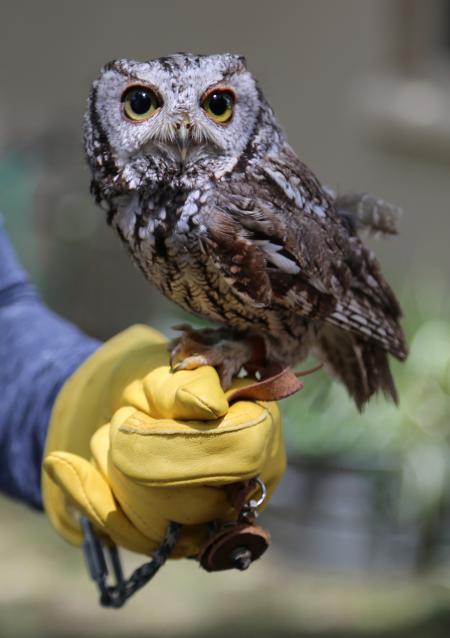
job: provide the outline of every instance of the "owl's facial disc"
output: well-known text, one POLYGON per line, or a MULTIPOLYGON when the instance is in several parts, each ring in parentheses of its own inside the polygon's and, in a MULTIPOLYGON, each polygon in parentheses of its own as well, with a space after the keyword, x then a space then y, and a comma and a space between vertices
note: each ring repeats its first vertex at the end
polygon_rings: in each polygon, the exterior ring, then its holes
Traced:
POLYGON ((105 154, 98 163, 100 168, 110 161, 121 171, 135 175, 138 181, 146 170, 149 175, 156 165, 160 175, 165 170, 197 173, 202 171, 220 173, 237 160, 247 144, 257 120, 261 102, 254 80, 248 71, 242 57, 230 54, 200 56, 189 54, 177 54, 141 63, 130 60, 116 60, 105 67, 92 92, 89 112, 86 117, 85 138, 87 147, 92 146, 93 165, 97 159, 94 144, 93 134, 103 135, 101 145, 106 141, 105 154))
POLYGON ((236 100, 235 93, 230 87, 213 85, 206 90, 201 97, 198 104, 190 105, 184 105, 185 110, 180 110, 179 106, 171 109, 164 104, 164 100, 154 88, 143 84, 131 84, 124 91, 121 97, 124 119, 136 125, 143 124, 160 113, 161 109, 165 106, 165 126, 155 126, 156 134, 152 135, 146 147, 147 151, 159 146, 166 151, 170 149, 173 153, 177 153, 180 164, 185 165, 190 151, 198 151, 198 147, 206 148, 210 146, 216 151, 220 151, 221 144, 218 136, 210 126, 205 127, 201 117, 195 112, 201 109, 208 120, 218 127, 226 127, 232 118, 236 100))

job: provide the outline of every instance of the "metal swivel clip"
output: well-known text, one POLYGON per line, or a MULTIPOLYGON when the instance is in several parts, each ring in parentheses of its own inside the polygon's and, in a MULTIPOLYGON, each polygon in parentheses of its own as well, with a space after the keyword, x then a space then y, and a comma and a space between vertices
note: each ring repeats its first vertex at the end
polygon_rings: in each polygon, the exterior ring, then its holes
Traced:
POLYGON ((241 506, 238 518, 236 522, 225 523, 215 530, 200 552, 198 558, 200 565, 208 572, 232 569, 245 570, 266 551, 270 543, 270 534, 261 527, 255 524, 259 508, 265 500, 267 493, 266 486, 259 477, 248 483, 247 493, 253 491, 255 486, 259 487, 260 493, 258 498, 253 498, 247 501, 241 506))

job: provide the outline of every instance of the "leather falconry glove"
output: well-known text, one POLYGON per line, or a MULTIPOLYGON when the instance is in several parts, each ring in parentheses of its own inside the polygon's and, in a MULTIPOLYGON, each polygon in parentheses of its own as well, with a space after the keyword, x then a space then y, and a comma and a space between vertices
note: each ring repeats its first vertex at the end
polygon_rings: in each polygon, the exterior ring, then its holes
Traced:
POLYGON ((283 474, 286 461, 282 435, 280 414, 276 403, 242 399, 231 400, 234 390, 249 382, 240 380, 225 394, 222 389, 216 371, 210 367, 202 367, 192 371, 171 372, 168 362, 168 344, 164 337, 148 327, 137 325, 126 330, 113 338, 91 356, 68 380, 59 394, 52 414, 46 447, 42 481, 45 509, 54 527, 67 540, 80 546, 83 541, 80 514, 88 519, 103 539, 138 553, 150 555, 159 547, 171 520, 184 526, 171 557, 197 556, 208 537, 211 520, 221 524, 237 520, 238 514, 230 496, 233 486, 258 477, 266 484, 268 498, 283 474))

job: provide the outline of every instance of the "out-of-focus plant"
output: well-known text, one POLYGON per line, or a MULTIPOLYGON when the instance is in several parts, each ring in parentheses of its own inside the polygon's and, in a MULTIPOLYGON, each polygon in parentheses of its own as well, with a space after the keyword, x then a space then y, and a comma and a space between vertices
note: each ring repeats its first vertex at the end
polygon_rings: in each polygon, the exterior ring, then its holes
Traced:
POLYGON ((325 373, 318 373, 315 380, 307 376, 304 390, 284 403, 286 434, 289 449, 304 456, 315 457, 351 458, 352 463, 357 462, 396 469, 402 477, 402 497, 400 501, 406 517, 426 512, 439 504, 449 491, 450 455, 450 305, 445 295, 436 289, 432 293, 428 287, 420 287, 412 294, 406 295, 404 301, 406 330, 410 347, 410 356, 403 365, 392 360, 392 368, 400 398, 399 405, 395 406, 381 397, 372 400, 362 414, 358 413, 340 385, 329 381, 325 373))

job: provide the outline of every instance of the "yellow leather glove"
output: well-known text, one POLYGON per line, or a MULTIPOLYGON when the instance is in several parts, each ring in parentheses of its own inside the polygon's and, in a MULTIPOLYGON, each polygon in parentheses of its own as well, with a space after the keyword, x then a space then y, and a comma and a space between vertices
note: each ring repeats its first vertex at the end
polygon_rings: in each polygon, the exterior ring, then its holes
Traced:
POLYGON ((52 415, 46 447, 42 480, 44 505, 51 522, 60 534, 70 542, 80 545, 83 539, 79 518, 80 513, 88 518, 99 532, 118 545, 139 553, 151 555, 163 540, 170 520, 184 525, 172 557, 196 556, 207 537, 207 523, 213 520, 226 521, 236 520, 238 514, 230 502, 226 486, 258 476, 265 482, 269 497, 286 468, 279 410, 275 403, 241 400, 229 405, 215 369, 208 367, 172 373, 168 365, 168 346, 163 336, 146 326, 133 326, 110 340, 87 360, 64 385, 57 399, 52 415))

